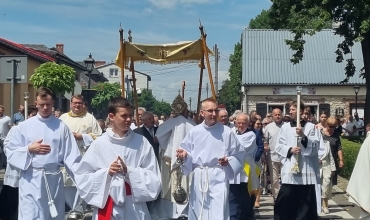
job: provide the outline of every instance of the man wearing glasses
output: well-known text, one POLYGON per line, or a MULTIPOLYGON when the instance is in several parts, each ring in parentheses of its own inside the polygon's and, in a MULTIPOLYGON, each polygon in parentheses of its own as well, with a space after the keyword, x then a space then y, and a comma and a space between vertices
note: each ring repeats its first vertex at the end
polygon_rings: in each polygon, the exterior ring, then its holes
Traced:
POLYGON ((228 113, 226 110, 220 110, 219 113, 220 122, 224 125, 230 128, 236 127, 235 126, 233 122, 232 124, 229 120, 228 113))
POLYGON ((204 117, 204 121, 190 130, 180 145, 176 155, 181 165, 183 174, 188 175, 193 172, 192 183, 190 187, 189 210, 188 219, 200 219, 204 220, 223 219, 229 219, 229 210, 227 205, 228 201, 228 195, 229 181, 234 179, 235 176, 241 172, 244 164, 245 151, 244 151, 232 130, 217 121, 219 112, 216 101, 212 99, 207 99, 202 102, 201 109, 201 116, 204 117))
MULTIPOLYGON (((92 114, 88 113, 85 107, 84 100, 82 95, 77 94, 72 96, 71 101, 71 110, 68 112, 61 115, 59 119, 63 121, 66 124, 73 134, 75 139, 77 142, 81 155, 85 153, 87 149, 90 145, 96 138, 102 134, 101 128, 98 122, 92 114)), ((65 197, 67 205, 72 209, 76 209, 80 205, 80 201, 75 184, 74 184, 70 178, 64 170, 63 175, 64 175, 65 197)), ((81 207, 79 207, 79 208, 81 212, 81 207)))

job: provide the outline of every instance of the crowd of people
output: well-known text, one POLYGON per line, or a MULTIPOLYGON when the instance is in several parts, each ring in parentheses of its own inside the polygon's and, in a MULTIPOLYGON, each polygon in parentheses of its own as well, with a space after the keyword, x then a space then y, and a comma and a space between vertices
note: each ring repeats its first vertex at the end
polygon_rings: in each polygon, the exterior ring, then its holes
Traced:
MULTIPOLYGON (((254 208, 260 208, 261 194, 271 194, 274 200, 274 219, 292 220, 303 219, 318 219, 318 213, 331 213, 327 202, 331 197, 332 186, 337 184, 338 171, 344 166, 340 137, 343 133, 354 134, 354 129, 358 134, 364 126, 351 120, 344 127, 337 118, 321 113, 319 124, 312 123, 312 115, 309 108, 295 102, 290 103, 289 115, 284 116, 278 107, 263 118, 254 111, 247 114, 239 110, 230 117, 225 109, 219 109, 216 100, 206 99, 201 103, 199 115, 189 113, 187 105, 181 96, 177 96, 171 106, 173 111, 169 117, 155 115, 142 107, 138 107, 138 122, 134 121, 134 106, 124 98, 115 98, 109 101, 107 120, 96 119, 88 111, 82 95, 72 95, 70 112, 64 113, 53 109, 55 96, 48 88, 40 88, 34 105, 28 106, 28 119, 13 124, 4 114, 4 107, 0 106, 0 119, 2 123, 1 142, 6 157, 1 159, 6 166, 3 188, 0 195, 0 220, 64 219, 65 210, 70 208, 69 217, 84 219, 83 215, 92 209, 94 219, 136 220, 165 219, 211 220, 218 219, 243 220, 254 219, 254 208)), ((350 197, 362 207, 356 195, 352 193, 350 197)))

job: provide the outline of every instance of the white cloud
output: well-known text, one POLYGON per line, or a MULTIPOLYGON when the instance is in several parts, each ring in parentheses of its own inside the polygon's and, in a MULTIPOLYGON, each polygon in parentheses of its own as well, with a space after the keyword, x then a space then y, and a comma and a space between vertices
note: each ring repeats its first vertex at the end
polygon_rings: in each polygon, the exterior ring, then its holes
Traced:
POLYGON ((175 7, 177 5, 189 6, 194 4, 198 4, 213 3, 221 1, 222 0, 148 0, 150 3, 159 8, 164 9, 171 9, 175 7))
POLYGON ((172 8, 176 5, 178 0, 149 0, 150 3, 159 8, 167 9, 171 9, 172 8))

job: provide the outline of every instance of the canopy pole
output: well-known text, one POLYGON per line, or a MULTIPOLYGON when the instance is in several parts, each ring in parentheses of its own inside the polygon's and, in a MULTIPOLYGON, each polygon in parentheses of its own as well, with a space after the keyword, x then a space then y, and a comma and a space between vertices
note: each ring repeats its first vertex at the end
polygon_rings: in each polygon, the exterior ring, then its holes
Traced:
POLYGON ((205 70, 204 63, 204 54, 203 52, 200 64, 200 76, 199 83, 198 94, 197 107, 197 111, 196 115, 197 123, 199 124, 200 111, 201 105, 201 98, 202 88, 203 72, 204 68, 205 70))
POLYGON ((125 77, 124 73, 125 63, 124 46, 123 32, 122 25, 119 30, 120 36, 120 62, 122 66, 120 67, 121 69, 121 89, 122 87, 121 95, 124 99, 125 97, 125 77))
POLYGON ((211 85, 212 96, 214 100, 217 100, 216 97, 215 89, 213 81, 213 76, 212 76, 210 64, 208 52, 206 42, 206 34, 204 33, 204 29, 200 22, 199 30, 200 28, 202 42, 203 48, 203 54, 204 54, 206 59, 207 69, 209 77, 210 87, 211 85))
MULTIPOLYGON (((132 73, 133 88, 134 96, 135 114, 135 118, 137 127, 139 127, 139 123, 138 106, 138 98, 136 86, 136 81, 134 65, 134 61, 132 60, 131 59, 130 65, 130 69, 132 73)), ((129 35, 128 38, 129 42, 132 43, 131 29, 130 31, 129 29, 128 34, 129 35)))

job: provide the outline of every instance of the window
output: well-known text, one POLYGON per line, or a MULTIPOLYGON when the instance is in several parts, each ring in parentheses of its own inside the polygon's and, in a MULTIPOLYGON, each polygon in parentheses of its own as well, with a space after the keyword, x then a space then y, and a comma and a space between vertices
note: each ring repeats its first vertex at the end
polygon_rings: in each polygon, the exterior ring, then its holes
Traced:
POLYGON ((110 69, 109 70, 109 77, 118 77, 118 68, 112 68, 110 69))

